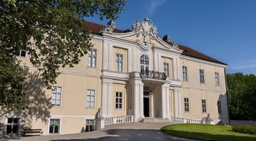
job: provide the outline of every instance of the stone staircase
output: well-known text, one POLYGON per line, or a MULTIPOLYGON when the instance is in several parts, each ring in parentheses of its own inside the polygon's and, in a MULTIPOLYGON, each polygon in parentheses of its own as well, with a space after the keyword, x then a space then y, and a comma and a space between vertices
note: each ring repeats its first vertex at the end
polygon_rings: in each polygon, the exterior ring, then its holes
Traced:
POLYGON ((141 122, 148 123, 166 123, 171 122, 169 120, 161 118, 145 117, 143 121, 141 122))

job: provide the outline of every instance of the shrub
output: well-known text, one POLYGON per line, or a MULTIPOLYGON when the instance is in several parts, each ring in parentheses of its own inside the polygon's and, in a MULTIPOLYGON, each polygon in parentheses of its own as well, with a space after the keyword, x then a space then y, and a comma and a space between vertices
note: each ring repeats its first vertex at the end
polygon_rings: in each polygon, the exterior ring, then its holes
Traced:
POLYGON ((232 131, 241 133, 250 134, 255 134, 256 136, 256 125, 252 126, 248 125, 236 125, 232 126, 232 131))

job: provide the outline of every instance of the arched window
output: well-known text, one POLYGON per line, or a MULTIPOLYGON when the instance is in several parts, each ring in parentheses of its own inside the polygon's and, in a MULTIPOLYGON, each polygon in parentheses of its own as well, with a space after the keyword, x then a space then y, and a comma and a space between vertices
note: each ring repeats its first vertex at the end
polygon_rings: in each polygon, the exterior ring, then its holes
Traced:
POLYGON ((144 74, 149 72, 149 59, 147 55, 142 55, 140 58, 140 69, 141 73, 145 73, 144 74))

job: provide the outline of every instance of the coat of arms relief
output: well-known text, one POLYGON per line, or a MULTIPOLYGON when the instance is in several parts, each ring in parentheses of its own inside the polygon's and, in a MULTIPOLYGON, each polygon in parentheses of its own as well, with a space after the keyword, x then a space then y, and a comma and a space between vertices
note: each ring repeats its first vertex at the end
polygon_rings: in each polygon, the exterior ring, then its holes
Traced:
POLYGON ((149 37, 152 36, 153 38, 157 38, 158 36, 157 29, 155 25, 153 25, 152 21, 150 24, 150 19, 148 18, 144 18, 144 21, 140 22, 138 19, 132 26, 132 28, 135 33, 135 35, 138 37, 141 33, 142 35, 142 36, 140 40, 140 43, 145 47, 149 47, 151 46, 149 41, 149 37))

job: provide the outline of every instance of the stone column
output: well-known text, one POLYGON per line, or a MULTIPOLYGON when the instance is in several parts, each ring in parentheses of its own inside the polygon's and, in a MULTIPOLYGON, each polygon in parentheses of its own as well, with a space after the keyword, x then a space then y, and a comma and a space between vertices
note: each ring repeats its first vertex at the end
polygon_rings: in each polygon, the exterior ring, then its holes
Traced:
POLYGON ((101 94, 102 92, 101 99, 101 108, 102 116, 105 117, 111 117, 112 115, 112 81, 109 79, 102 79, 102 90, 101 94))
POLYGON ((150 112, 149 110, 149 115, 150 117, 154 117, 154 108, 153 95, 151 91, 149 98, 149 108, 150 112))
POLYGON ((117 55, 115 54, 113 54, 113 46, 111 43, 109 46, 109 57, 108 55, 109 59, 109 64, 108 68, 109 70, 113 70, 113 62, 114 64, 113 59, 113 55, 117 55))
POLYGON ((174 116, 177 117, 181 117, 181 102, 180 89, 175 88, 174 91, 174 116))
POLYGON ((139 105, 140 109, 139 107, 140 111, 140 117, 144 117, 144 85, 145 84, 141 83, 139 85, 139 105))
POLYGON ((162 85, 161 88, 161 116, 162 118, 166 118, 167 116, 167 112, 168 110, 167 106, 167 102, 166 98, 167 100, 167 95, 169 92, 169 84, 166 84, 166 83, 162 85))
POLYGON ((133 57, 133 50, 129 48, 128 51, 128 57, 127 61, 128 67, 128 73, 132 72, 133 68, 132 69, 133 65, 132 67, 133 63, 133 59, 132 61, 133 57))
POLYGON ((108 58, 108 53, 109 49, 108 51, 109 47, 109 44, 105 42, 104 43, 103 50, 102 65, 103 70, 107 70, 108 69, 108 65, 109 61, 108 62, 109 56, 108 58))
POLYGON ((134 121, 137 122, 141 119, 141 96, 140 94, 142 90, 143 92, 143 86, 142 89, 141 91, 141 86, 142 86, 144 85, 143 84, 139 75, 139 72, 132 72, 130 75, 130 82, 132 90, 133 98, 133 106, 132 106, 134 117, 134 121))

